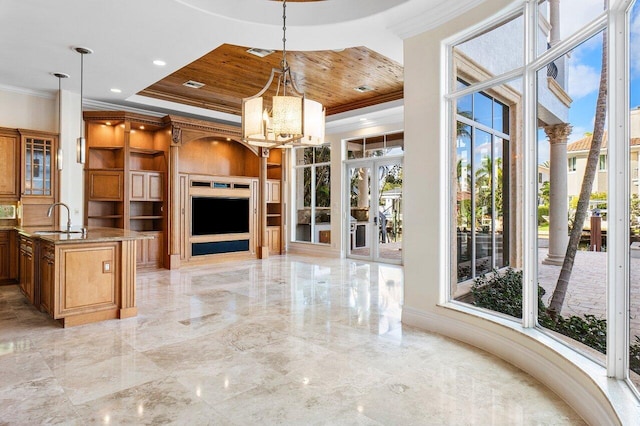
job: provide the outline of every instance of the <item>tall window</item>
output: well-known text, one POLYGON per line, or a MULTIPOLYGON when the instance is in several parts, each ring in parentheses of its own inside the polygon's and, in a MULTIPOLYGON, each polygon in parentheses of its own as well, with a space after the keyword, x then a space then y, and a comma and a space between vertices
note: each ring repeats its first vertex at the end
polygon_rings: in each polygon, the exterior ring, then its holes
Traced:
POLYGON ((635 171, 640 163, 640 116, 634 108, 640 104, 640 66, 638 44, 640 37, 639 0, 580 1, 576 0, 521 0, 519 10, 510 12, 501 23, 494 23, 464 36, 450 47, 450 69, 454 71, 448 85, 451 154, 451 240, 452 266, 451 295, 454 299, 523 319, 523 326, 536 327, 603 365, 619 379, 629 378, 640 387, 640 341, 638 279, 640 196, 635 171), (502 216, 509 254, 500 261, 496 254, 500 207, 502 216), (482 276, 489 268, 481 263, 490 246, 494 267, 507 264, 515 269, 482 276), (549 186, 535 185, 539 178, 535 165, 549 170, 549 186), (607 214, 588 207, 591 199, 601 200, 607 214), (512 124, 495 125, 496 107, 512 124), (590 196, 576 204, 581 188, 591 188, 590 196), (608 22, 616 21, 616 32, 606 33, 608 22), (609 68, 606 91, 599 82, 609 68), (506 102, 502 93, 512 93, 517 100, 506 102), (606 301, 617 301, 616 309, 608 309, 606 301), (495 165, 502 159, 502 180, 495 165), (628 274, 622 274, 621 262, 627 262, 628 274), (567 157, 567 145, 577 148, 567 157), (522 311, 523 304, 539 308, 522 311), (620 87, 628 76, 630 87, 620 87), (626 71, 620 69, 622 60, 626 61, 626 71), (536 25, 519 25, 523 20, 536 25), (526 240, 535 246, 524 247, 526 240), (624 309, 631 305, 630 316, 624 309), (610 172, 603 176, 597 170, 610 172), (613 260, 617 267, 607 266, 613 260))
MULTIPOLYGON (((503 160, 509 157, 509 107, 492 96, 483 92, 477 92, 460 99, 457 104, 456 178, 457 182, 457 282, 469 280, 494 269, 506 266, 508 262, 508 232, 505 232, 505 216, 508 212, 508 163, 503 160)), ((468 86, 463 80, 457 80, 460 87, 468 86)))
POLYGON ((330 159, 330 147, 326 145, 318 147, 306 147, 296 148, 294 152, 295 163, 294 174, 295 205, 296 209, 293 234, 295 241, 325 244, 329 244, 331 240, 330 230, 331 226, 330 159))

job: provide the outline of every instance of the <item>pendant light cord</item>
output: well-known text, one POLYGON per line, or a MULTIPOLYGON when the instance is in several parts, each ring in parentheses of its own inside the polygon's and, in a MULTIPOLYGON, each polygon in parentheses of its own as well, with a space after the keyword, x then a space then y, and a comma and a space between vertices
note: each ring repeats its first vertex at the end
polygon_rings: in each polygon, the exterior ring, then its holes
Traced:
POLYGON ((62 105, 61 98, 61 81, 62 77, 57 75, 58 79, 58 132, 60 135, 61 131, 61 103, 62 105))
POLYGON ((80 132, 79 132, 81 139, 83 136, 83 117, 82 113, 83 103, 83 65, 84 53, 80 52, 81 56, 81 63, 80 84, 80 132))
POLYGON ((283 89, 283 95, 286 96, 287 74, 290 73, 288 63, 286 59, 286 0, 283 0, 283 16, 282 14, 283 22, 283 35, 282 39, 283 45, 283 53, 281 65, 282 69, 283 89))

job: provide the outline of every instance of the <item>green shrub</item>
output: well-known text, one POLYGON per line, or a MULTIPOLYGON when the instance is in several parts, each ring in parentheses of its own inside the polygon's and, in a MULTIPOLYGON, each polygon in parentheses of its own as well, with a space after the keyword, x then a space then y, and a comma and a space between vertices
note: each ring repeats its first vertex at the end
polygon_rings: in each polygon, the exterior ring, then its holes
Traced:
MULTIPOLYGON (((512 316, 518 318, 522 318, 522 271, 517 271, 511 268, 507 268, 504 272, 493 271, 492 275, 486 274, 475 279, 471 289, 474 301, 474 305, 512 316)), ((538 304, 539 312, 547 312, 542 299, 545 293, 544 288, 538 286, 538 304)))
POLYGON ((630 347, 630 358, 629 362, 631 370, 639 374, 640 374, 640 337, 635 335, 635 341, 630 347))
POLYGON ((549 217, 549 206, 544 205, 540 205, 538 206, 538 210, 537 217, 538 225, 542 225, 548 223, 548 220, 543 216, 549 217))
POLYGON ((558 315, 557 322, 551 321, 551 327, 547 327, 559 333, 569 337, 590 347, 606 355, 606 320, 597 318, 593 315, 589 314, 585 314, 583 318, 575 315, 565 318, 558 315))
MULTIPOLYGON (((492 275, 486 274, 475 279, 471 289, 474 301, 474 305, 519 318, 522 318, 522 271, 517 271, 508 267, 504 272, 493 271, 492 275)), ((545 293, 544 289, 538 285, 538 319, 541 326, 557 332, 584 344, 602 353, 606 353, 606 330, 607 324, 605 319, 601 319, 589 314, 582 316, 573 315, 569 317, 558 315, 555 321, 549 315, 542 299, 545 293)), ((640 337, 635 336, 635 342, 630 345, 630 369, 640 375, 640 337)))

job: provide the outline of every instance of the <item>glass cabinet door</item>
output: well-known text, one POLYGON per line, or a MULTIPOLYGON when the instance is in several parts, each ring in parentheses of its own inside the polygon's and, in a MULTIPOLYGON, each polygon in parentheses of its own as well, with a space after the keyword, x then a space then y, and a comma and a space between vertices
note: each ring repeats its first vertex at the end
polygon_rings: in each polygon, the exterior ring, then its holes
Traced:
POLYGON ((24 147, 24 195, 29 195, 52 196, 52 161, 53 139, 47 139, 26 137, 24 147))

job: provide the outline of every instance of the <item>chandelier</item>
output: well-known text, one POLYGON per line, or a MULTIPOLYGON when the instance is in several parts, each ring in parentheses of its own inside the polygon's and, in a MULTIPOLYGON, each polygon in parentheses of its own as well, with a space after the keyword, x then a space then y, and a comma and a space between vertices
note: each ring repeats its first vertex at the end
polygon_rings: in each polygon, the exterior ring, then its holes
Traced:
POLYGON ((321 103, 307 99, 304 94, 297 87, 286 58, 286 0, 283 0, 283 48, 280 68, 272 68, 268 82, 256 95, 242 99, 242 139, 252 145, 269 148, 280 147, 290 147, 294 144, 301 145, 319 145, 324 143, 325 117, 325 111, 321 103), (274 95, 269 102, 264 95, 271 86, 276 79, 277 85, 274 95))

